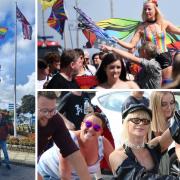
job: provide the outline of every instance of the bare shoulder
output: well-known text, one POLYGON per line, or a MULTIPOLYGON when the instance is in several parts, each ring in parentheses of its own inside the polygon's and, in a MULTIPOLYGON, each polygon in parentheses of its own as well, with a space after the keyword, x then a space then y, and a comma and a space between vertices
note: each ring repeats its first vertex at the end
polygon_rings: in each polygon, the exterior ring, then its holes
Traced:
POLYGON ((139 89, 139 86, 137 85, 138 84, 133 81, 127 81, 127 82, 129 86, 129 88, 134 89, 139 89))
POLYGON ((126 156, 125 152, 123 148, 119 148, 119 149, 113 151, 110 155, 110 159, 113 161, 117 160, 121 163, 118 165, 122 164, 122 162, 127 158, 127 154, 126 156))
POLYGON ((169 21, 164 19, 163 22, 163 26, 165 30, 169 25, 173 24, 169 21))
POLYGON ((127 155, 125 153, 124 149, 120 148, 122 149, 115 150, 110 154, 109 159, 113 173, 115 173, 115 172, 119 166, 123 163, 126 158, 127 160, 127 155))
POLYGON ((108 155, 108 159, 111 152, 112 153, 114 149, 113 147, 107 138, 103 137, 103 143, 104 149, 104 153, 108 155))
POLYGON ((147 24, 143 22, 138 25, 140 26, 138 26, 136 31, 138 31, 142 32, 144 29, 146 25, 147 24))

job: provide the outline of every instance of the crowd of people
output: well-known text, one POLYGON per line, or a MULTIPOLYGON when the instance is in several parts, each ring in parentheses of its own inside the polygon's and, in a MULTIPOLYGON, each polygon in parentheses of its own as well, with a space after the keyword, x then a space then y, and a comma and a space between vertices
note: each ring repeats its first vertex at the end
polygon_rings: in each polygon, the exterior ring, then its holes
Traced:
POLYGON ((175 150, 177 157, 180 161, 180 111, 173 92, 169 91, 153 91, 149 98, 143 96, 143 91, 133 91, 131 96, 127 97, 127 100, 123 103, 122 112, 122 124, 118 124, 121 138, 121 146, 115 149, 113 145, 108 138, 104 137, 103 130, 107 125, 107 120, 101 112, 96 112, 95 108, 90 108, 89 112, 84 113, 84 108, 81 102, 85 102, 88 97, 82 92, 69 92, 62 95, 60 101, 56 91, 38 91, 38 161, 37 168, 39 180, 45 179, 90 179, 94 176, 97 180, 102 178, 100 163, 104 156, 109 167, 113 174, 114 179, 168 179, 179 179, 169 173, 169 161, 168 148, 174 140, 175 144, 175 150), (70 116, 67 116, 67 110, 72 101, 73 105, 68 111, 71 111, 70 116), (81 118, 76 118, 76 122, 72 117, 81 112, 81 118), (67 119, 74 125, 70 127, 66 122, 67 119), (77 109, 75 102, 79 104, 77 109))
MULTIPOLYGON (((84 53, 82 49, 71 49, 63 51, 60 57, 57 53, 53 52, 47 54, 44 59, 38 59, 38 73, 37 88, 40 89, 107 89, 159 89, 164 88, 179 89, 179 64, 180 60, 179 51, 176 52, 171 68, 171 83, 162 83, 163 79, 163 75, 161 66, 157 60, 158 52, 157 46, 150 42, 146 42, 138 49, 139 57, 136 56, 126 51, 113 47, 112 47, 103 44, 101 48, 104 52, 101 61, 99 58, 97 62, 95 62, 94 59, 87 61, 86 62, 84 53), (54 60, 52 57, 58 55, 58 61, 54 60), (47 60, 50 55, 51 55, 51 65, 47 60), (134 73, 135 68, 139 71, 134 73), (134 65, 135 63, 137 67, 134 65)), ((99 57, 99 53, 95 53, 96 56, 93 55, 93 58, 99 57)))
POLYGON ((114 88, 119 89, 149 89, 172 88, 174 89, 179 87, 179 71, 178 66, 180 58, 178 49, 175 56, 167 50, 166 39, 167 33, 180 35, 180 28, 177 27, 163 17, 158 6, 157 1, 153 0, 144 1, 142 13, 142 22, 138 27, 134 35, 129 43, 118 39, 114 37, 118 45, 129 50, 129 52, 118 48, 102 45, 101 51, 93 54, 91 61, 87 50, 83 51, 83 49, 72 49, 64 50, 61 55, 51 52, 47 54, 43 59, 38 59, 38 88, 40 89, 44 88, 51 89, 76 89, 83 88, 81 89, 93 88, 110 89, 114 88), (132 55, 138 51, 139 55, 132 55), (138 46, 140 41, 142 46, 138 47, 138 46))
POLYGON ((178 163, 180 160, 180 109, 173 92, 169 91, 152 91, 148 97, 144 97, 144 92, 138 89, 178 89, 180 85, 180 51, 169 52, 166 42, 166 38, 168 33, 180 35, 180 29, 164 18, 161 13, 156 0, 148 0, 143 3, 142 16, 142 20, 129 43, 113 37, 116 42, 115 46, 110 46, 105 44, 99 45, 100 49, 90 57, 88 50, 79 48, 71 49, 64 49, 61 53, 55 52, 49 52, 42 58, 38 60, 38 74, 37 79, 38 95, 37 99, 38 113, 38 155, 37 166, 38 180, 76 180, 103 179, 102 172, 102 162, 105 161, 109 171, 113 177, 113 179, 124 180, 130 179, 135 180, 175 180, 180 178, 179 174, 175 176, 170 173, 170 161, 168 149, 173 142, 178 163), (116 118, 122 119, 122 123, 116 125, 119 127, 120 146, 115 148, 114 141, 109 124, 108 120, 98 108, 93 106, 88 92, 78 91, 77 89, 95 89, 101 91, 100 89, 137 89, 122 103, 121 112, 121 116, 116 118), (57 91, 40 91, 43 89, 76 89, 70 92, 62 91, 60 97, 57 91))

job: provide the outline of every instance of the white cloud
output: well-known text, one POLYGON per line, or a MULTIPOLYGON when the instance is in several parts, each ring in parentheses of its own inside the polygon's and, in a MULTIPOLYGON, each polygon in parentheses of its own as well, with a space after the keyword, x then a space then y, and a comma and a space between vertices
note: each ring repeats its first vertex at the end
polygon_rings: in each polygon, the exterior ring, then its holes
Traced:
POLYGON ((23 95, 28 94, 33 94, 34 96, 35 92, 34 93, 35 85, 35 72, 34 72, 30 75, 28 75, 28 82, 26 84, 22 85, 18 85, 17 87, 17 91, 19 94, 20 95, 16 97, 20 98, 18 99, 22 98, 23 95))
MULTIPOLYGON (((35 20, 35 0, 29 0, 23 1, 21 0, 17 0, 17 4, 20 10, 24 15, 32 26, 33 29, 32 40, 24 40, 23 37, 21 23, 17 21, 17 28, 18 26, 17 34, 18 32, 17 39, 17 62, 16 66, 17 74, 17 87, 16 85, 17 103, 20 104, 21 102, 21 98, 25 95, 31 94, 34 95, 35 93, 35 74, 34 70, 35 58, 35 24, 34 26, 35 20)), ((1 55, 0 62, 1 67, 0 76, 1 81, 0 84, 0 108, 8 108, 8 104, 14 102, 14 68, 15 52, 14 35, 16 11, 16 5, 14 1, 10 0, 1 0, 0 11, 0 25, 4 25, 8 27, 8 31, 6 39, 3 45, 1 42, 0 53, 0 57, 1 55)))
MULTIPOLYGON (((6 79, 1 81, 0 86, 0 95, 1 93, 0 100, 0 108, 8 108, 8 104, 14 102, 14 84, 12 84, 6 83, 10 81, 8 79, 11 77, 7 76, 6 75, 6 79)), ((25 95, 32 94, 30 95, 35 95, 35 90, 34 92, 35 86, 35 72, 31 73, 33 74, 27 76, 28 78, 28 79, 27 83, 18 85, 16 88, 17 104, 21 104, 21 98, 25 95)))
MULTIPOLYGON (((35 1, 33 0, 29 0, 23 1, 17 0, 17 4, 19 8, 30 23, 34 21, 35 11, 35 1)), ((1 0, 0 11, 0 23, 3 22, 9 13, 15 18, 15 8, 16 6, 15 1, 9 0, 1 0)))

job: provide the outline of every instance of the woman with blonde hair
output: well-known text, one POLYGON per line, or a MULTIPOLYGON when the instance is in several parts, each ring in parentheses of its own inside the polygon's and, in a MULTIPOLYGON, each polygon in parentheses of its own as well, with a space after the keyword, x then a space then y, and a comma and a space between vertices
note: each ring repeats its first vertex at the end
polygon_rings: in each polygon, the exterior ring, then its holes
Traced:
POLYGON ((163 84, 169 83, 170 79, 171 81, 172 65, 172 59, 170 54, 167 49, 166 42, 166 33, 168 32, 174 34, 180 34, 180 28, 178 28, 169 21, 163 18, 160 11, 158 7, 157 0, 148 0, 144 2, 143 7, 142 16, 143 22, 137 29, 130 43, 125 42, 121 40, 114 38, 117 40, 118 44, 124 47, 124 48, 131 49, 135 48, 140 40, 143 42, 150 41, 155 44, 158 48, 159 50, 159 54, 156 58, 156 59, 159 63, 160 64, 163 71, 162 72, 163 84))
POLYGON ((155 136, 159 136, 160 135, 168 128, 170 124, 170 120, 173 116, 175 111, 175 98, 173 92, 169 91, 154 91, 151 93, 150 100, 150 109, 151 107, 153 117, 152 118, 152 124, 151 128, 152 130, 155 134, 155 136))
POLYGON ((152 111, 142 104, 136 104, 131 106, 123 112, 122 116, 123 120, 122 135, 123 133, 122 139, 124 139, 123 147, 112 152, 109 157, 111 166, 115 179, 122 179, 120 180, 133 179, 141 180, 150 179, 160 179, 158 180, 172 179, 172 180, 176 179, 175 177, 166 175, 162 176, 158 175, 158 170, 159 164, 162 154, 166 151, 168 147, 173 141, 171 135, 171 129, 169 129, 160 137, 155 138, 147 143, 146 142, 147 137, 150 132, 150 126, 152 118, 152 111))
MULTIPOLYGON (((155 137, 160 136, 167 130, 170 125, 171 121, 171 119, 174 115, 175 109, 175 98, 173 93, 169 91, 155 91, 151 93, 150 100, 150 107, 152 110, 152 124, 151 126, 153 137, 151 138, 155 137)), ((163 174, 169 174, 169 156, 167 151, 163 156, 161 161, 160 168, 160 173, 163 174)))

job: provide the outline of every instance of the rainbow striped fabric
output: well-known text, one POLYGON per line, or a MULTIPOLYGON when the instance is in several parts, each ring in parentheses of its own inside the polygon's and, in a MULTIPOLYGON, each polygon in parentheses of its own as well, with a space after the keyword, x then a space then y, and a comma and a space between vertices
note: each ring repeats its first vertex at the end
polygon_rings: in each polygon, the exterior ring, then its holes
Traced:
MULTIPOLYGON (((100 21, 97 24, 97 26, 101 27, 108 35, 112 37, 113 36, 118 38, 122 40, 124 40, 128 38, 129 36, 134 34, 137 28, 142 22, 137 20, 121 18, 110 18, 112 19, 108 19, 100 21)), ((179 41, 180 41, 180 35, 170 34, 172 33, 166 33, 166 38, 165 36, 166 44, 169 44, 174 42, 179 41)))
POLYGON ((0 39, 4 38, 8 30, 8 29, 4 27, 0 27, 0 39))
POLYGON ((66 13, 65 15, 64 5, 64 1, 62 0, 57 0, 53 6, 52 7, 51 13, 49 17, 47 22, 50 27, 53 28, 63 36, 65 21, 67 18, 66 13))

